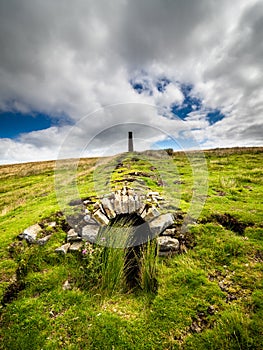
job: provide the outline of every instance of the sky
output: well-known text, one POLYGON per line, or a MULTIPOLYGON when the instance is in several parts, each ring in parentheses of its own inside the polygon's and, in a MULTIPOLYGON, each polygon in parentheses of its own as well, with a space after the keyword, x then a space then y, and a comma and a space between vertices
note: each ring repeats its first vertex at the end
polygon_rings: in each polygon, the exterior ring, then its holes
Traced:
POLYGON ((263 146, 263 0, 257 0, 143 0, 97 0, 62 0, 0 0, 0 164, 5 164, 84 156, 102 156, 127 151, 127 131, 133 131, 135 150, 166 148, 170 147, 182 150, 241 146, 263 146))

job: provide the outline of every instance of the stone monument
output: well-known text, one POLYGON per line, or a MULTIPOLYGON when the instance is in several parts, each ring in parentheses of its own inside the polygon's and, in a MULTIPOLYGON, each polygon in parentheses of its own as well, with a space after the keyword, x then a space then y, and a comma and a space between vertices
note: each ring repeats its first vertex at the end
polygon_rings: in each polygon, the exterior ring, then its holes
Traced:
POLYGON ((133 134, 130 130, 128 133, 128 152, 132 152, 134 151, 133 144, 133 134))

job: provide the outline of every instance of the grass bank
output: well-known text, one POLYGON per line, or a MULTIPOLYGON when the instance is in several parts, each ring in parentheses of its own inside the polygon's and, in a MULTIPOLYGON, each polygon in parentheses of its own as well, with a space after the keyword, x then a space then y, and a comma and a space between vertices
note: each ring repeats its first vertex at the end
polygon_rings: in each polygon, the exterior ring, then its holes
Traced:
MULTIPOLYGON (((205 152, 208 173, 208 188, 205 198, 200 198, 202 209, 197 221, 187 227, 195 242, 194 247, 186 252, 170 258, 159 258, 157 262, 145 267, 142 280, 146 287, 132 292, 113 286, 112 293, 105 293, 101 287, 101 247, 93 248, 84 255, 71 253, 65 256, 58 256, 53 250, 65 241, 66 231, 52 227, 53 236, 45 246, 29 246, 16 240, 16 236, 25 228, 48 217, 50 221, 60 219, 51 216, 61 209, 57 203, 54 182, 54 162, 34 163, 0 167, 0 297, 2 301, 0 308, 0 349, 135 349, 263 349, 263 301, 262 279, 263 245, 262 204, 263 188, 262 173, 263 167, 262 148, 214 150, 205 152), (155 273, 159 288, 154 293, 147 286, 149 273, 155 273)), ((101 178, 96 172, 99 167, 96 159, 84 159, 80 161, 77 173, 78 188, 81 197, 96 196, 98 192, 118 188, 135 177, 141 181, 131 183, 135 186, 148 187, 165 195, 169 187, 169 206, 188 210, 197 187, 189 157, 181 153, 176 153, 168 161, 155 163, 128 155, 110 159, 102 164, 101 178)), ((122 275, 116 274, 117 285, 122 279, 122 275)), ((116 261, 110 260, 113 268, 116 261)))

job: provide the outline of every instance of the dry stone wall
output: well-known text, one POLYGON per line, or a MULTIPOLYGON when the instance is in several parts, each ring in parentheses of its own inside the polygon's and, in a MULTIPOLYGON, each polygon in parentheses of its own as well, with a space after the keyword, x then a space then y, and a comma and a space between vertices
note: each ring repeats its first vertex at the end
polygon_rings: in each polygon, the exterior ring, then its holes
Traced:
MULTIPOLYGON (((180 241, 172 237, 174 230, 173 226, 175 221, 173 213, 162 213, 162 205, 164 198, 157 192, 149 192, 145 194, 141 194, 132 189, 124 186, 123 189, 109 194, 105 196, 95 203, 89 199, 83 200, 81 204, 84 209, 82 214, 78 216, 74 226, 68 230, 65 243, 56 249, 56 253, 66 254, 70 252, 80 251, 84 246, 84 244, 92 244, 99 243, 99 236, 101 229, 110 225, 110 221, 115 219, 118 215, 130 215, 135 214, 140 216, 143 221, 147 223, 152 234, 151 238, 156 237, 159 247, 159 254, 162 256, 170 255, 176 253, 180 250, 180 241)), ((20 239, 24 239, 30 244, 36 244, 43 245, 50 239, 51 235, 41 236, 41 232, 42 228, 38 223, 24 230, 19 236, 20 239)), ((50 223, 51 226, 56 224, 50 223)), ((75 202, 79 205, 81 203, 75 202)))

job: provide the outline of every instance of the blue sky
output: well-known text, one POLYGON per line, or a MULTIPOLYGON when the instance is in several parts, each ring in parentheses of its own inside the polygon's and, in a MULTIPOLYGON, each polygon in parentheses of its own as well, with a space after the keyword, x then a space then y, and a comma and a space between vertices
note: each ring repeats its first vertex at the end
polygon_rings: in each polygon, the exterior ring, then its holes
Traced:
POLYGON ((11 112, 2 112, 0 115, 0 138, 9 138, 13 139, 18 137, 22 133, 26 133, 30 132, 50 128, 53 124, 52 119, 48 116, 40 113, 30 114, 26 114, 11 112))
MULTIPOLYGON (((208 106, 204 106, 200 97, 195 97, 193 90, 193 85, 184 83, 176 82, 183 95, 183 101, 180 103, 172 103, 170 107, 171 112, 172 116, 177 117, 185 121, 186 121, 189 116, 192 112, 205 114, 205 117, 211 126, 212 125, 223 119, 226 116, 218 109, 213 109, 208 106)), ((145 73, 143 71, 143 78, 131 80, 130 82, 135 91, 139 94, 145 93, 151 96, 153 95, 153 89, 157 89, 160 93, 164 93, 167 88, 168 84, 173 84, 169 79, 165 77, 159 78, 156 82, 152 83, 145 73)))
POLYGON ((54 127, 65 125, 71 125, 73 124, 69 117, 62 115, 58 116, 54 116, 33 111, 25 113, 17 112, 11 111, 13 112, 0 112, 0 138, 5 138, 16 139, 22 134, 30 133, 30 132, 48 129, 54 127))
MULTIPOLYGON (((60 117, 53 117, 49 115, 32 111, 31 113, 11 112, 0 112, 0 138, 8 138, 15 139, 21 134, 51 128, 49 127, 61 125, 63 120, 62 116, 60 117)), ((212 110, 203 106, 201 99, 193 96, 193 86, 177 82, 180 89, 183 94, 184 98, 183 102, 181 104, 175 103, 170 105, 171 113, 176 117, 178 117, 183 120, 187 120, 187 118, 191 112, 197 112, 199 111, 203 113, 205 110, 206 118, 211 126, 224 118, 224 114, 219 109, 212 110)), ((151 96, 153 93, 149 79, 145 79, 145 72, 144 77, 140 82, 131 80, 130 82, 135 91, 139 94, 145 93, 151 96)), ((162 77, 156 81, 154 86, 160 93, 164 93, 168 85, 173 83, 167 78, 162 77)), ((169 144, 171 148, 171 142, 165 141, 167 143, 158 143, 159 146, 169 144)), ((66 123, 70 124, 70 120, 64 120, 64 124, 66 123)))

